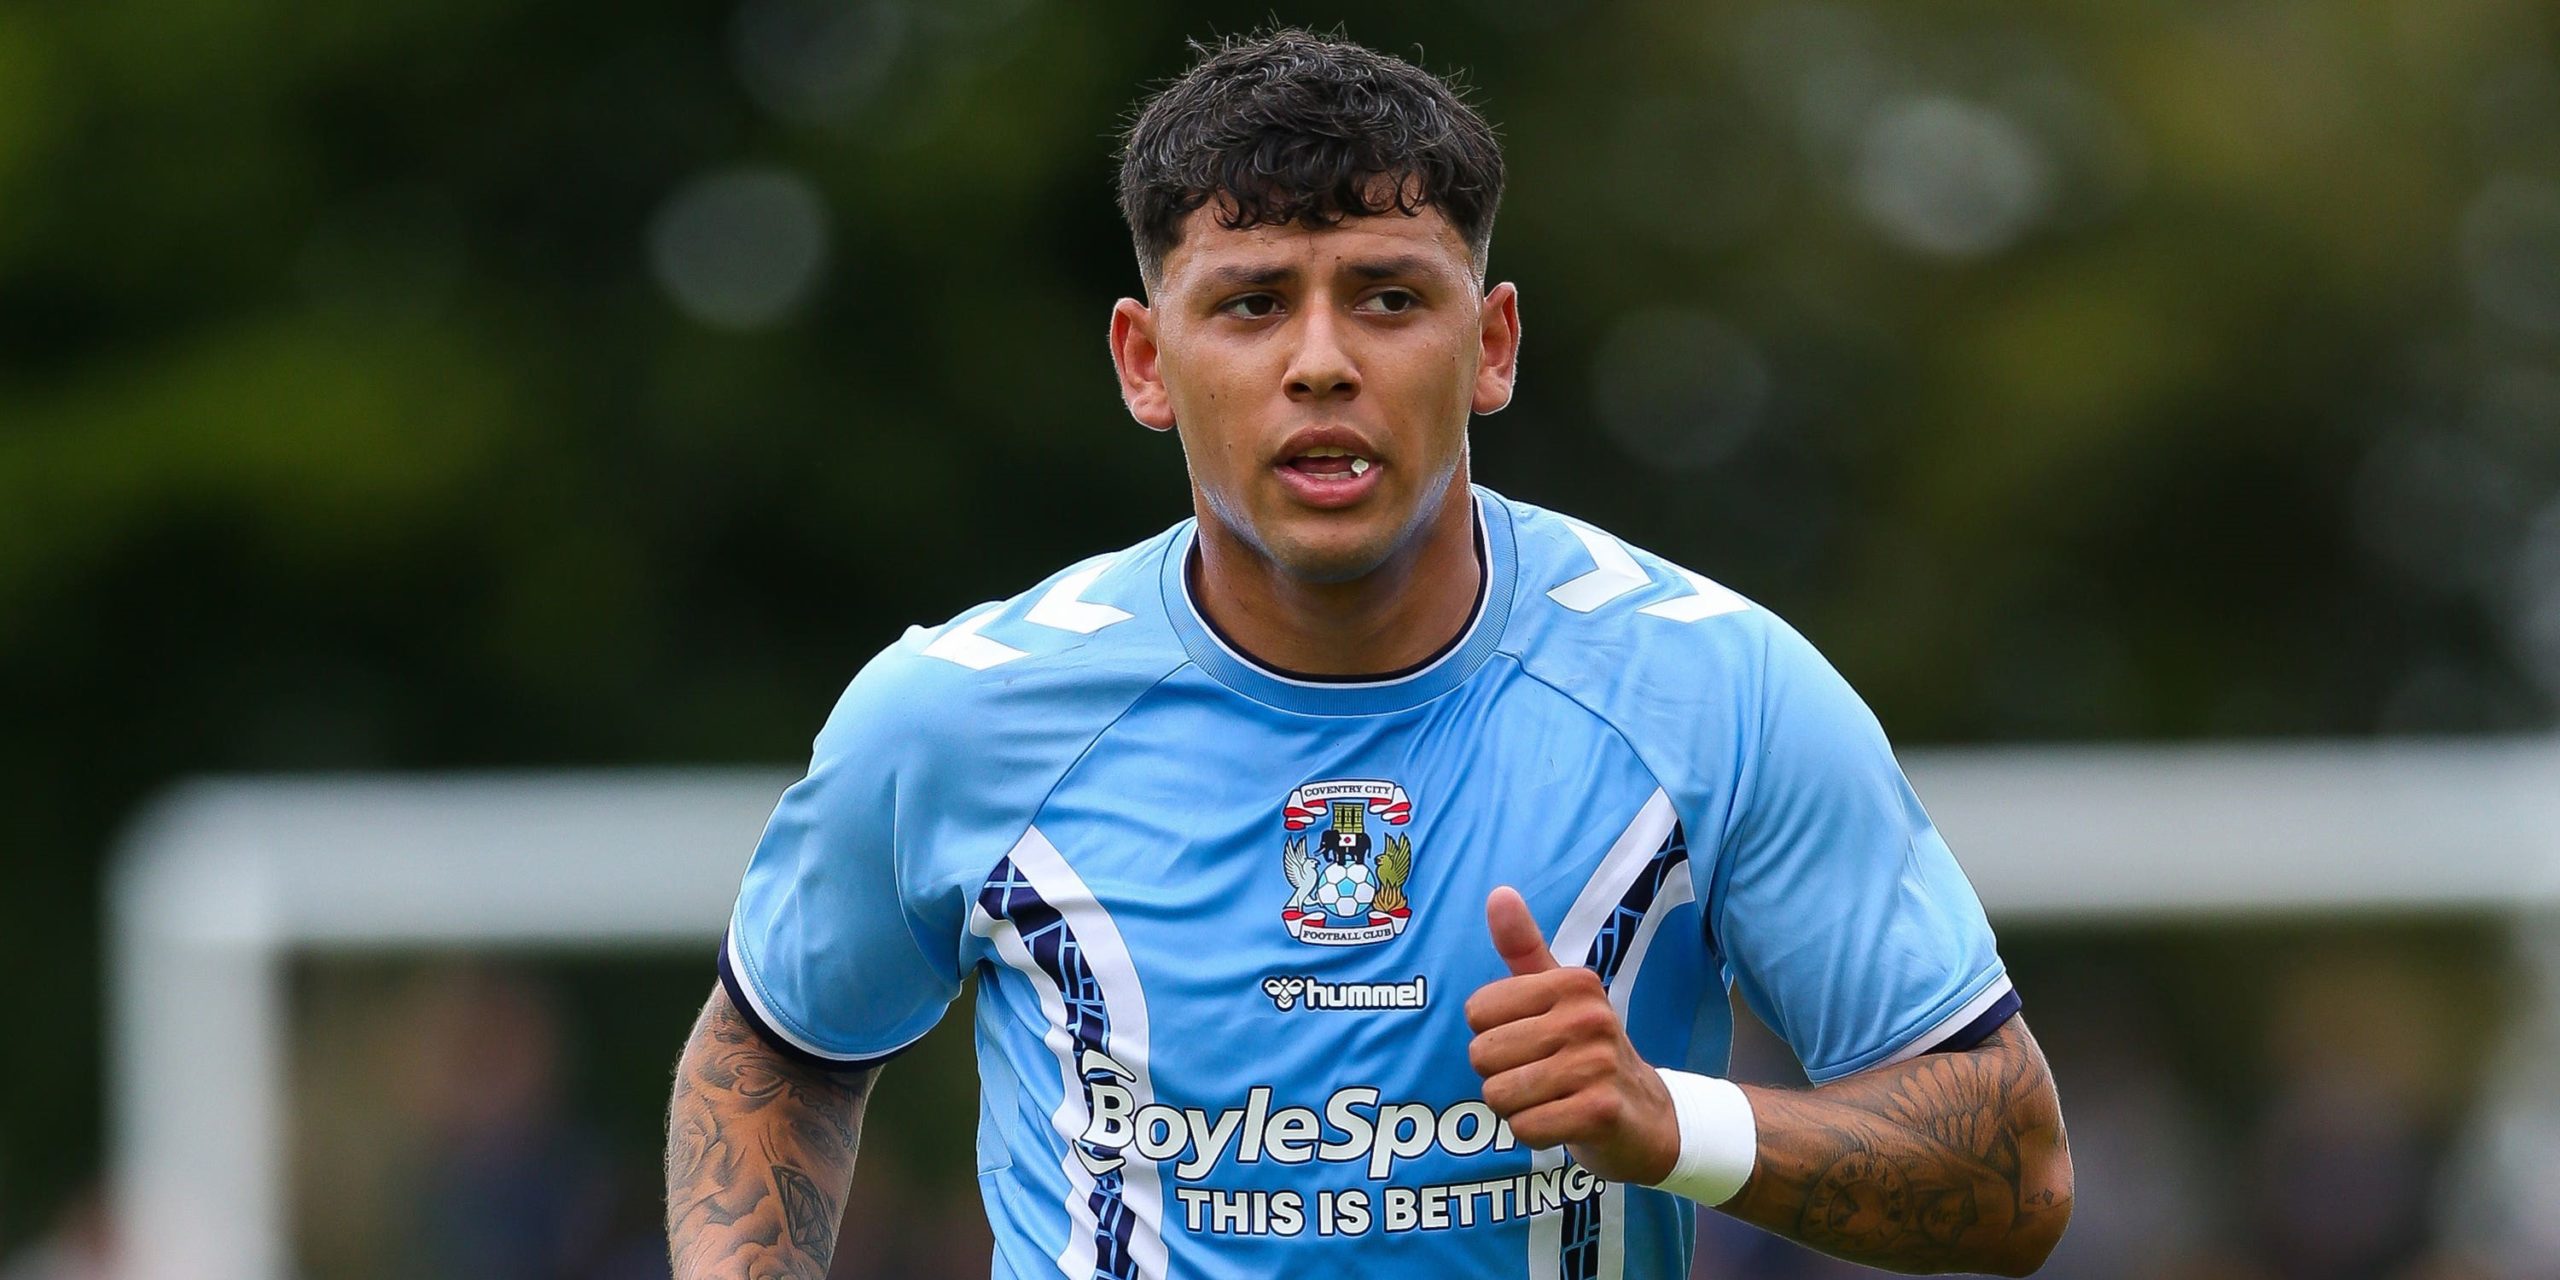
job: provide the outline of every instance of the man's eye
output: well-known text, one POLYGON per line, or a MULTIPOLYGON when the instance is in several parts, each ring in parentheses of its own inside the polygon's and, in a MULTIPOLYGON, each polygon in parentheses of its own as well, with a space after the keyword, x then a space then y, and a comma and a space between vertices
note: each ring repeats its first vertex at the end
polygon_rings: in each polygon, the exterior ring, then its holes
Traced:
POLYGON ((1270 294, 1253 294, 1237 298, 1224 305, 1221 309, 1229 314, 1244 318, 1255 319, 1266 318, 1278 310, 1278 300, 1270 294))
POLYGON ((1371 296, 1365 304, 1368 308, 1390 314, 1401 314, 1418 305, 1419 299, 1410 291, 1399 289, 1388 289, 1371 296))

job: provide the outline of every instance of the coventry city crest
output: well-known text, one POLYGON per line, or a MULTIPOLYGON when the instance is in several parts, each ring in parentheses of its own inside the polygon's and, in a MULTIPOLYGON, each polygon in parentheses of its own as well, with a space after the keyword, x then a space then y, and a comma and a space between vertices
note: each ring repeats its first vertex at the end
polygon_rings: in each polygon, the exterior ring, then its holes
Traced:
POLYGON ((1373 819, 1385 827, 1403 826, 1411 820, 1411 802, 1401 785, 1381 780, 1339 780, 1304 784, 1290 793, 1283 810, 1284 825, 1289 832, 1304 832, 1322 822, 1329 824, 1312 838, 1299 834, 1284 839, 1284 870, 1295 893, 1281 916, 1291 937, 1312 945, 1343 946, 1382 942, 1401 935, 1413 914, 1403 889, 1413 865, 1410 838, 1390 833, 1377 845, 1368 827, 1373 819))

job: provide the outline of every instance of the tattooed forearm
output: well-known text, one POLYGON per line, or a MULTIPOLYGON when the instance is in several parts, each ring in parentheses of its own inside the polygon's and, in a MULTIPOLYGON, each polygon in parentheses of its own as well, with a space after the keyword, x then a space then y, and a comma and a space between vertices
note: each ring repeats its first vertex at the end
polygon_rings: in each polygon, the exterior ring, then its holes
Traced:
POLYGON ((1905 1272, 1974 1271, 2025 1274, 2040 1265, 2065 1227, 2072 1204, 2072 1173, 2061 1118, 2044 1058, 2021 1021, 2015 1019, 1971 1051, 1925 1056, 1808 1091, 1748 1090, 1762 1136, 1757 1168, 1727 1212, 1841 1258, 1905 1272))
POLYGON ((839 1211, 834 1201, 825 1195, 808 1176, 793 1168, 777 1164, 773 1171, 777 1189, 780 1193, 789 1237, 794 1246, 817 1261, 821 1269, 825 1268, 832 1256, 839 1219, 839 1211))
POLYGON ((781 1058, 766 1046, 720 991, 716 990, 695 1027, 679 1064, 669 1119, 666 1164, 670 1254, 675 1280, 823 1280, 832 1257, 843 1199, 851 1178, 862 1110, 872 1082, 872 1073, 832 1073, 781 1058))

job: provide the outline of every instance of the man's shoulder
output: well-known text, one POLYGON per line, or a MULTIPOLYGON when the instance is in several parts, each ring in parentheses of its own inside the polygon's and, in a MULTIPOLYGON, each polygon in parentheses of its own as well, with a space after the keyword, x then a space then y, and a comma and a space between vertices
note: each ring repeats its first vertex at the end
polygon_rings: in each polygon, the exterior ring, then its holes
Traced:
POLYGON ((1161 585, 1162 559, 1181 526, 1142 543, 1074 562, 1011 597, 972 605, 938 625, 913 625, 860 669, 831 716, 826 733, 898 740, 904 746, 967 751, 971 742, 997 735, 1032 737, 1097 730, 1186 659, 1166 621, 1161 585))
POLYGON ((1764 740, 1771 718, 1805 714, 1802 707, 1790 710, 1786 690, 1839 681, 1812 645, 1773 612, 1728 587, 1587 522, 1513 502, 1519 568, 1512 623, 1505 643, 1524 672, 1609 724, 1651 768, 1693 820, 1722 811, 1764 740))
POLYGON ((1509 647, 1533 676, 1611 689, 1636 689, 1658 696, 1684 690, 1698 695, 1717 694, 1757 678, 1775 635, 1793 633, 1763 605, 1705 575, 1584 520, 1511 499, 1501 499, 1511 515, 1518 562, 1509 647))

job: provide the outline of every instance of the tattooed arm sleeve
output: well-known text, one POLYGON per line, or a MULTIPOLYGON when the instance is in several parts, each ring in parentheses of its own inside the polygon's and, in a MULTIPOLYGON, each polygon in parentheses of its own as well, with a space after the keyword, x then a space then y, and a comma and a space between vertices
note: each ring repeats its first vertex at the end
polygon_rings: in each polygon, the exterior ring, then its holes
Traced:
POLYGON ((2021 1019, 2014 1019, 1971 1050, 1927 1055, 1800 1092, 1746 1087, 1759 1129, 1758 1165, 1742 1190, 1723 1211, 1842 1259, 1902 1272, 1982 1271, 2025 1276, 2040 1266, 2064 1231, 2074 1201, 2071 1164, 2058 1103, 2044 1057, 2021 1019))
POLYGON ((685 1047, 678 1068, 669 1119, 666 1160, 668 1237, 674 1280, 821 1280, 828 1272, 857 1146, 861 1117, 875 1071, 833 1071, 782 1057, 746 1022, 723 989, 715 988, 685 1047))

